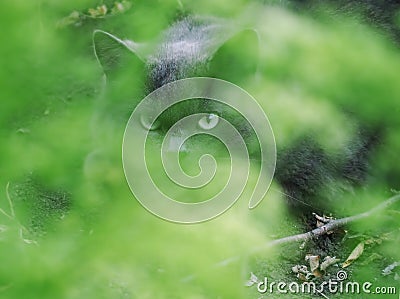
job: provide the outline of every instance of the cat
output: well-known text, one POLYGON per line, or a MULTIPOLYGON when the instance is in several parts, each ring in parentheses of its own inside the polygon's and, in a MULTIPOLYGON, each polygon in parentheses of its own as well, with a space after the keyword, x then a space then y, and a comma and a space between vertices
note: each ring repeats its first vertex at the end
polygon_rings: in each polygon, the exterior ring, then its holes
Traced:
MULTIPOLYGON (((197 76, 207 76, 231 80, 235 83, 241 83, 236 75, 245 77, 249 74, 256 81, 257 67, 260 63, 259 52, 259 38, 257 30, 248 26, 247 22, 225 20, 220 18, 188 15, 175 22, 163 32, 155 44, 141 44, 130 40, 122 39, 101 30, 96 30, 93 37, 95 54, 103 69, 108 81, 112 81, 113 71, 123 66, 129 56, 143 66, 143 89, 145 94, 176 80, 197 76), (244 57, 235 56, 235 52, 224 49, 228 43, 237 50, 242 44, 239 39, 252 43, 249 47, 251 54, 244 57), (235 64, 236 68, 229 68, 230 64, 235 64), (226 72, 215 72, 224 68, 226 72), (253 67, 246 67, 249 63, 253 67)), ((300 136, 290 143, 283 146, 278 145, 278 157, 275 177, 283 191, 293 212, 311 215, 312 212, 325 213, 327 208, 324 198, 333 197, 339 192, 363 185, 368 177, 369 165, 372 154, 380 145, 382 131, 380 127, 361 124, 354 117, 353 121, 357 129, 348 142, 336 153, 330 153, 312 134, 300 136)), ((147 128, 163 136, 178 119, 195 112, 209 112, 209 118, 224 116, 232 123, 244 137, 252 159, 259 159, 260 151, 255 142, 254 132, 249 124, 240 114, 226 106, 209 101, 200 99, 193 103, 174 106, 169 111, 162 114, 152 128, 147 128)), ((204 148, 211 149, 207 144, 204 148)))

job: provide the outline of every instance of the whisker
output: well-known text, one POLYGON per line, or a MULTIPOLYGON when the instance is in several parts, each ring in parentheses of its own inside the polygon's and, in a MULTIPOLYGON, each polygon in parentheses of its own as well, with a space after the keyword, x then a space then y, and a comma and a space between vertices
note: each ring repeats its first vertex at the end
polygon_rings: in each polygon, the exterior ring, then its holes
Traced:
POLYGON ((274 188, 271 187, 270 189, 281 194, 286 196, 302 204, 312 208, 314 209, 316 208, 311 205, 301 200, 296 198, 291 195, 274 188))

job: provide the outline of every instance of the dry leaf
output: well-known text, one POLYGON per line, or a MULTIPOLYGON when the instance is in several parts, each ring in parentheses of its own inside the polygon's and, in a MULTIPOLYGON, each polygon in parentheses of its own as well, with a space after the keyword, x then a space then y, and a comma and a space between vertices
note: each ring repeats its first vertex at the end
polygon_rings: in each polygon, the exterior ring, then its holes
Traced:
POLYGON ((347 267, 351 264, 357 259, 360 257, 364 250, 364 242, 360 242, 351 253, 345 262, 343 263, 342 268, 346 268, 347 267))
POLYGON ((81 16, 80 12, 76 11, 72 11, 71 14, 66 17, 65 17, 59 21, 58 20, 57 26, 60 27, 65 27, 71 25, 79 25, 81 22, 81 16))
POLYGON ((308 281, 307 276, 302 273, 298 273, 297 276, 297 278, 301 280, 302 281, 308 281))
POLYGON ((246 280, 245 286, 249 287, 254 285, 254 284, 259 282, 259 280, 257 276, 252 272, 250 274, 250 278, 247 282, 246 280))
POLYGON ((94 18, 101 17, 105 16, 107 13, 107 9, 106 5, 102 5, 100 6, 99 6, 95 9, 92 8, 88 9, 88 12, 90 16, 94 18))
POLYGON ((332 257, 328 256, 326 257, 325 257, 323 262, 321 263, 320 268, 323 272, 324 271, 330 266, 338 262, 340 259, 335 258, 337 257, 332 257))
POLYGON ((292 267, 292 271, 295 273, 301 273, 305 274, 309 273, 307 267, 308 266, 302 265, 294 265, 296 266, 292 267))
POLYGON ((314 270, 312 273, 315 277, 319 278, 323 277, 323 273, 318 269, 314 270))
POLYGON ((319 265, 320 256, 316 255, 317 256, 311 255, 306 255, 305 260, 308 261, 309 261, 310 267, 310 271, 313 272, 318 269, 319 265))
POLYGON ((114 6, 111 11, 111 14, 117 14, 122 13, 126 11, 131 8, 131 2, 127 1, 124 1, 120 2, 116 2, 115 1, 114 6))
POLYGON ((382 271, 382 275, 386 276, 392 274, 392 269, 393 271, 396 267, 400 266, 400 262, 395 262, 389 265, 384 269, 382 271))
POLYGON ((376 253, 372 253, 372 254, 367 257, 369 258, 367 258, 361 263, 359 264, 362 265, 368 265, 375 261, 376 260, 382 260, 385 258, 381 255, 376 253))

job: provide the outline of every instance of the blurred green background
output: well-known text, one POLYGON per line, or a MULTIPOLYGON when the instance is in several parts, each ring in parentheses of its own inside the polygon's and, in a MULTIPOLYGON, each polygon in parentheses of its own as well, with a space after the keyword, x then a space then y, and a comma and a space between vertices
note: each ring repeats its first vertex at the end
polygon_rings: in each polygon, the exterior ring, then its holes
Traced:
MULTIPOLYGON (((0 298, 259 298, 255 290, 243 287, 251 272, 288 281, 296 279, 290 269, 305 256, 297 244, 249 255, 252 249, 270 240, 305 231, 300 220, 289 216, 281 187, 275 183, 262 204, 250 213, 246 207, 250 188, 233 208, 217 219, 198 225, 178 225, 161 220, 147 212, 132 196, 124 178, 121 159, 121 146, 125 123, 135 103, 145 95, 143 87, 143 70, 137 66, 122 68, 116 75, 115 85, 107 91, 107 104, 99 100, 102 89, 102 71, 95 58, 92 43, 92 30, 100 29, 141 42, 153 40, 179 16, 189 13, 234 18, 248 9, 249 1, 122 1, 6 1, 0 3, 0 80, 1 84, 0 135, 0 245, 0 298), (237 256, 236 262, 219 265, 215 263, 237 256), (101 119, 93 117, 101 110, 101 119)), ((328 210, 336 217, 347 216, 365 211, 392 195, 390 189, 399 189, 400 109, 400 51, 385 33, 356 22, 358 18, 337 16, 333 19, 326 11, 312 16, 292 11, 284 5, 271 2, 252 17, 251 23, 260 30, 260 61, 256 75, 243 69, 224 69, 224 59, 220 63, 221 77, 241 85, 258 100, 270 119, 276 137, 278 152, 301 137, 311 135, 329 152, 336 153, 356 134, 360 123, 384 128, 383 144, 371 162, 371 177, 365 185, 329 195, 335 199, 328 210)), ((350 226, 348 239, 334 253, 344 260, 358 242, 374 236, 382 241, 377 245, 367 247, 359 263, 349 268, 355 280, 372 280, 378 285, 399 285, 394 276, 382 277, 381 272, 384 267, 400 259, 398 250, 400 213, 396 206, 382 216, 350 226), (374 262, 367 262, 374 255, 374 262)), ((239 62, 253 60, 254 45, 232 41, 227 48, 228 54, 239 62)), ((198 142, 198 151, 207 150, 208 145, 198 142)), ((250 179, 250 185, 256 181, 256 166, 250 179)), ((182 199, 192 195, 182 191, 182 199)))

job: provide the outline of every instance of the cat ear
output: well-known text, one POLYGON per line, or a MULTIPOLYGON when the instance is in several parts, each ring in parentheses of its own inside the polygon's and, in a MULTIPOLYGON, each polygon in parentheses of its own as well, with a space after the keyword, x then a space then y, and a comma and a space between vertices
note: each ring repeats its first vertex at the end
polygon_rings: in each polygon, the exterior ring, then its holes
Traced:
POLYGON ((145 45, 143 44, 136 43, 130 40, 123 40, 107 32, 100 30, 95 30, 93 34, 93 43, 95 55, 103 70, 106 76, 107 76, 115 70, 119 69, 123 65, 125 66, 129 62, 139 63, 143 66, 146 60, 146 56, 144 52, 145 45))
POLYGON ((226 80, 236 84, 237 84, 256 77, 259 61, 259 40, 257 32, 251 29, 246 29, 237 32, 224 42, 219 48, 215 50, 209 63, 209 72, 210 76, 226 80))

